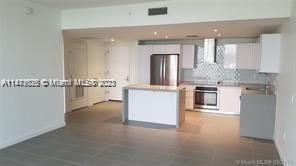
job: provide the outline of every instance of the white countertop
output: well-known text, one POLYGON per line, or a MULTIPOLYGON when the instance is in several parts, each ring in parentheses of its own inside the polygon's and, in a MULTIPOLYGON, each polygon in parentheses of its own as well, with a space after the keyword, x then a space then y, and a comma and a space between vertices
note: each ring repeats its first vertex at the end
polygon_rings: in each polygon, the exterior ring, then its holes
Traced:
POLYGON ((228 82, 222 81, 219 85, 218 83, 214 81, 210 82, 202 81, 195 81, 197 82, 191 81, 184 81, 180 84, 183 85, 188 85, 203 86, 207 86, 224 87, 263 87, 266 85, 260 84, 242 83, 228 82))
POLYGON ((226 82, 222 82, 219 84, 211 82, 208 83, 204 82, 192 82, 188 81, 186 82, 182 82, 181 85, 186 86, 205 86, 222 87, 238 87, 242 89, 242 94, 247 95, 274 95, 274 94, 270 89, 266 91, 264 89, 263 91, 259 90, 249 90, 246 88, 265 88, 265 85, 261 84, 256 84, 240 83, 226 82))
POLYGON ((122 88, 125 89, 131 89, 146 90, 161 91, 174 91, 176 92, 181 90, 182 89, 184 88, 177 86, 168 86, 152 85, 146 85, 140 84, 136 84, 134 85, 130 85, 122 88))

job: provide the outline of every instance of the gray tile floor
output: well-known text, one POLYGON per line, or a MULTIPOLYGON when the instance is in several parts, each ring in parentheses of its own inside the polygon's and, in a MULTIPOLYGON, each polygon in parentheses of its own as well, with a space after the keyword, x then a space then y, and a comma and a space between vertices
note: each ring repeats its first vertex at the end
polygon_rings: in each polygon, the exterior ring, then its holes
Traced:
POLYGON ((278 154, 273 142, 268 141, 245 138, 239 136, 239 117, 233 116, 226 116, 194 112, 186 112, 186 122, 180 129, 176 129, 167 127, 161 128, 154 128, 150 126, 136 125, 137 124, 125 125, 121 124, 121 103, 115 102, 106 102, 68 114, 66 118, 67 126, 0 151, 0 166, 104 166, 221 166, 244 165, 277 165, 268 162, 275 162, 272 160, 279 160, 278 154))

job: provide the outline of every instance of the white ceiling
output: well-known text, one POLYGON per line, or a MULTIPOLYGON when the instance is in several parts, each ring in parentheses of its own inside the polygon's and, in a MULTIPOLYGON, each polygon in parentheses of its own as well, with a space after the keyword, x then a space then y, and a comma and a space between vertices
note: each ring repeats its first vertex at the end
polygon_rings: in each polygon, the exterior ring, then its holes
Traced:
POLYGON ((68 9, 83 8, 94 7, 111 6, 120 5, 131 4, 135 4, 151 2, 160 1, 165 1, 163 0, 31 0, 31 1, 55 7, 62 9, 68 9))
POLYGON ((221 38, 228 38, 251 37, 257 37, 263 33, 273 33, 284 23, 286 19, 264 19, 260 20, 231 21, 220 22, 196 23, 185 24, 165 25, 152 26, 130 27, 106 28, 85 29, 73 30, 65 30, 63 35, 67 38, 73 39, 77 39, 85 37, 94 37, 99 38, 103 41, 107 41, 113 38, 116 40, 161 40, 166 39, 165 36, 169 36, 169 39, 186 39, 186 35, 198 35, 198 38, 217 37, 217 33, 213 32, 214 29, 218 29, 221 34, 221 38), (156 31, 159 34, 157 35, 152 34, 156 31))

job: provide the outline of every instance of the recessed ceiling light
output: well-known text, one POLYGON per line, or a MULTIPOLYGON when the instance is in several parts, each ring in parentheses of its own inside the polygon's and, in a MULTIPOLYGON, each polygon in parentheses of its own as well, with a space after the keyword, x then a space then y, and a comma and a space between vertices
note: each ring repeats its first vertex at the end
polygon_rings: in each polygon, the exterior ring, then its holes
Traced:
POLYGON ((212 30, 216 33, 218 32, 218 29, 216 29, 212 30))
POLYGON ((155 35, 159 34, 155 31, 154 34, 155 35))
POLYGON ((219 37, 223 36, 219 33, 218 36, 219 37))
POLYGON ((112 38, 111 37, 110 41, 113 42, 116 40, 112 38))
POLYGON ((170 36, 165 36, 166 39, 170 38, 168 37, 170 36))
POLYGON ((30 15, 34 14, 34 8, 32 7, 26 7, 25 6, 24 11, 26 15, 30 15))

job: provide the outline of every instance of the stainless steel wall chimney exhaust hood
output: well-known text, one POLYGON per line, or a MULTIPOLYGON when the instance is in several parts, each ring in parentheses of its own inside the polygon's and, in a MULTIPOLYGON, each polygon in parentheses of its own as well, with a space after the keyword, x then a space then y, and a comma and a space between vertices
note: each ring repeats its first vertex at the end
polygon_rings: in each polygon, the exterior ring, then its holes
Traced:
POLYGON ((214 38, 208 38, 204 40, 204 61, 202 62, 206 63, 210 63, 209 64, 215 63, 217 62, 216 57, 216 39, 214 38))

